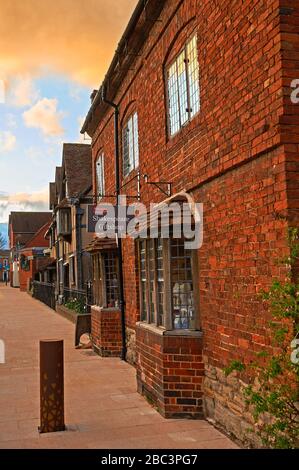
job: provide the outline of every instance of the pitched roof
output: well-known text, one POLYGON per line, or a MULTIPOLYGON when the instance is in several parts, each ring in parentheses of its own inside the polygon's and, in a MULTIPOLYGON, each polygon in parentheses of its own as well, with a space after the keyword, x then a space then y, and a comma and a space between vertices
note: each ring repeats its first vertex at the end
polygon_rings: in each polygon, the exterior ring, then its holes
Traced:
POLYGON ((9 219, 9 224, 11 224, 13 232, 19 234, 29 234, 33 235, 44 225, 51 220, 52 214, 49 212, 11 212, 9 219))
POLYGON ((87 144, 81 144, 65 143, 63 146, 63 165, 67 182, 68 197, 77 197, 84 194, 89 189, 92 184, 92 166, 91 145, 87 144))
POLYGON ((33 236, 26 244, 25 248, 41 247, 45 247, 45 248, 49 246, 49 242, 45 237, 47 231, 48 231, 51 221, 49 221, 39 228, 33 236))
POLYGON ((9 250, 8 250, 0 250, 0 257, 5 257, 3 258, 7 257, 8 259, 10 252, 9 250))
POLYGON ((140 50, 149 36, 151 30, 160 16, 162 10, 166 4, 166 0, 139 0, 120 41, 104 80, 98 91, 91 95, 92 102, 81 131, 83 135, 86 131, 91 137, 97 127, 98 123, 103 117, 109 106, 103 101, 102 96, 103 91, 107 90, 108 94, 108 100, 113 101, 122 82, 138 56, 140 50))

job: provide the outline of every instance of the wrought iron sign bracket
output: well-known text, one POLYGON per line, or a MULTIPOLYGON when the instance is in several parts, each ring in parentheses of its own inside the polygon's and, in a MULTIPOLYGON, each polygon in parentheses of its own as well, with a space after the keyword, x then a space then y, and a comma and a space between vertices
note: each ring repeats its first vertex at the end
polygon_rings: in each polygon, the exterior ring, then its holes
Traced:
POLYGON ((144 179, 146 184, 152 185, 156 187, 164 194, 169 197, 171 197, 172 193, 172 184, 171 182, 167 182, 161 181, 157 182, 153 181, 149 181, 149 178, 147 174, 143 174, 145 175, 142 175, 144 179), (167 190, 164 189, 160 186, 163 185, 167 186, 167 190))

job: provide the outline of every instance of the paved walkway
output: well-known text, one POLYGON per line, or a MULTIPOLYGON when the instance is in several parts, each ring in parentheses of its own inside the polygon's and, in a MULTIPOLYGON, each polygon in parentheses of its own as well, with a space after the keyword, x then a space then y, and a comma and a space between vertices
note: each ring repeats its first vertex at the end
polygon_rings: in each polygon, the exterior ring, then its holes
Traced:
POLYGON ((103 359, 88 350, 75 350, 73 346, 74 334, 74 325, 47 307, 18 290, 0 285, 0 338, 5 341, 6 351, 6 364, 0 364, 0 448, 165 448, 238 448, 231 441, 204 421, 174 420, 164 420, 136 391, 135 368, 117 359, 103 359), (64 339, 65 347, 65 407, 67 432, 57 433, 39 435, 37 429, 39 422, 39 380, 38 357, 39 339, 64 339))

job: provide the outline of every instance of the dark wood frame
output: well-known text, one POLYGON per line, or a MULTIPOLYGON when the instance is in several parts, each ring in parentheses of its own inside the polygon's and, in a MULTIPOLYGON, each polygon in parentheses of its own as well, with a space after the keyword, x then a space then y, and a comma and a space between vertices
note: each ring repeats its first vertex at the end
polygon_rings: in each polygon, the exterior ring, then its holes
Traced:
MULTIPOLYGON (((100 307, 107 308, 107 304, 106 281, 105 271, 104 256, 108 251, 100 251, 92 253, 92 259, 93 281, 93 292, 95 306, 96 305, 100 307), (95 276, 96 273, 98 276, 98 280, 95 276), (95 262, 95 257, 97 261, 95 262)), ((110 253, 114 253, 117 257, 117 250, 110 250, 110 253)), ((117 273, 118 279, 119 279, 118 271, 117 273)))

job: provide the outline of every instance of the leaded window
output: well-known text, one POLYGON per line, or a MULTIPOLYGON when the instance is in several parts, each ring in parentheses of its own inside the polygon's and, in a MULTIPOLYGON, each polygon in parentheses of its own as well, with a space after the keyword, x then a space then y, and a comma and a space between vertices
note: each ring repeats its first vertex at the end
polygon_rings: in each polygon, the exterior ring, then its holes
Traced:
POLYGON ((200 111, 200 106, 199 66, 198 61, 197 38, 195 34, 187 43, 182 51, 168 69, 167 74, 168 102, 169 130, 171 136, 175 134, 200 111))
POLYGON ((98 157, 96 163, 96 176, 97 196, 98 198, 102 198, 104 196, 105 192, 105 184, 104 165, 104 155, 102 152, 98 157))
POLYGON ((123 173, 125 178, 130 172, 139 167, 139 154, 138 121, 138 116, 136 112, 128 119, 126 124, 123 129, 123 173))
POLYGON ((116 251, 112 250, 94 253, 92 257, 93 263, 93 296, 95 305, 106 308, 117 308, 119 305, 119 287, 118 264, 118 260, 116 251))
POLYGON ((140 295, 141 321, 158 326, 164 327, 168 330, 194 330, 198 328, 198 318, 196 318, 196 296, 194 292, 194 279, 197 274, 197 252, 193 250, 187 250, 185 247, 185 240, 176 238, 164 239, 158 238, 158 239, 139 240, 139 259, 140 295))
POLYGON ((107 307, 117 307, 118 305, 119 294, 118 273, 118 261, 117 254, 113 251, 109 251, 103 254, 104 265, 105 287, 106 303, 105 301, 107 307))
POLYGON ((195 329, 194 302, 193 280, 192 269, 192 255, 191 250, 186 250, 184 244, 184 239, 170 239, 171 249, 170 266, 172 305, 172 313, 173 329, 195 329))
POLYGON ((163 243, 161 239, 149 239, 140 241, 139 261, 140 259, 140 287, 141 309, 141 320, 153 324, 160 326, 164 325, 163 311, 164 293, 164 266, 162 244, 163 243))

